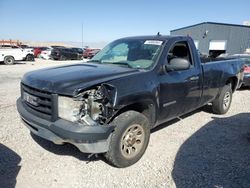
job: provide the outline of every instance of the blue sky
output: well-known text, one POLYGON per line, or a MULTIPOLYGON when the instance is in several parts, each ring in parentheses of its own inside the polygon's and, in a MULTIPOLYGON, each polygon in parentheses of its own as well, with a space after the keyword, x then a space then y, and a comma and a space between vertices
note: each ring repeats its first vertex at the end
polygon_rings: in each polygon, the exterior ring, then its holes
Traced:
POLYGON ((90 0, 86 1, 80 0, 44 0, 40 1, 24 0, 0 0, 0 39, 12 39, 42 41, 70 41, 81 42, 81 26, 83 22, 83 38, 85 42, 99 42, 103 41, 108 42, 118 38, 127 36, 155 34, 159 31, 163 34, 169 34, 170 30, 189 25, 207 21, 227 23, 240 24, 245 20, 250 20, 250 0, 233 1, 219 0, 201 1, 189 0, 178 1, 154 0, 129 0, 123 1, 107 0, 103 1, 99 0, 90 0))

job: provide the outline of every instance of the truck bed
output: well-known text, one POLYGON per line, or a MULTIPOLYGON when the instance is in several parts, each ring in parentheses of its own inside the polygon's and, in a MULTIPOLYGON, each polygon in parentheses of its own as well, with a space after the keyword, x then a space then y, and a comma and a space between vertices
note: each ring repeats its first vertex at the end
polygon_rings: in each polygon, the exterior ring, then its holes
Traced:
POLYGON ((233 77, 235 74, 237 71, 238 83, 235 83, 235 90, 243 79, 243 75, 242 71, 243 63, 241 60, 235 60, 237 59, 231 60, 220 60, 219 62, 217 58, 217 61, 210 61, 209 63, 205 63, 201 64, 203 72, 203 93, 202 104, 206 101, 211 101, 215 98, 214 93, 218 93, 220 88, 228 81, 224 78, 233 77))

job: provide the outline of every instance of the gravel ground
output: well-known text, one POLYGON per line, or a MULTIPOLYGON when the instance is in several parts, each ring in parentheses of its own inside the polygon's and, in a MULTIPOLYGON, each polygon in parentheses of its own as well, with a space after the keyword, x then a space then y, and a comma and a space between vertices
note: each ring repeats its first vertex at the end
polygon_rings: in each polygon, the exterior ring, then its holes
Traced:
POLYGON ((23 188, 34 187, 134 187, 173 187, 182 188, 189 187, 250 187, 250 99, 249 101, 250 90, 242 89, 234 94, 231 109, 226 115, 220 116, 211 114, 208 106, 194 112, 186 116, 181 120, 177 120, 162 125, 152 131, 150 142, 145 154, 139 162, 132 166, 124 169, 115 168, 107 164, 102 156, 88 158, 88 156, 80 152, 73 146, 68 144, 59 146, 30 134, 28 130, 21 122, 16 109, 15 102, 20 95, 19 88, 20 79, 25 72, 41 68, 62 64, 68 64, 65 62, 37 61, 34 63, 20 63, 12 66, 0 65, 0 187, 19 187, 23 188))

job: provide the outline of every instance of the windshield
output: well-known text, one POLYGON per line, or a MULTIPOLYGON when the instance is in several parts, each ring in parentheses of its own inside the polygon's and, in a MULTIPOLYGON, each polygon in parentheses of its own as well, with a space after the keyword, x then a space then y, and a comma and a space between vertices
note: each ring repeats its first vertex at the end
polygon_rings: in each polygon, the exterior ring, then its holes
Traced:
POLYGON ((137 69, 147 69, 151 67, 155 62, 156 61, 163 43, 164 42, 159 40, 127 39, 121 39, 111 43, 93 57, 90 61, 91 62, 95 62, 103 64, 112 64, 120 66, 124 66, 137 69))

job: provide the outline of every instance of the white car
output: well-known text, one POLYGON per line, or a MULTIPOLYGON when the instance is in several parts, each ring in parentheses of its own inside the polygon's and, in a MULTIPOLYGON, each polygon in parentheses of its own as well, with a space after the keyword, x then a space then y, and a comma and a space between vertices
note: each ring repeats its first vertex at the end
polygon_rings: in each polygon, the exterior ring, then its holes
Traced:
POLYGON ((6 64, 11 65, 9 64, 14 64, 16 60, 17 61, 20 61, 25 59, 26 58, 26 54, 20 49, 0 49, 0 62, 4 62, 6 64))
POLYGON ((1 45, 0 48, 0 50, 5 49, 18 49, 22 51, 19 53, 23 53, 25 56, 26 57, 22 60, 29 61, 33 61, 34 59, 34 55, 33 48, 28 47, 22 48, 18 47, 20 46, 10 45, 1 45))
POLYGON ((42 51, 39 56, 40 58, 45 59, 47 60, 51 58, 50 56, 52 49, 53 48, 49 48, 49 49, 42 51))

